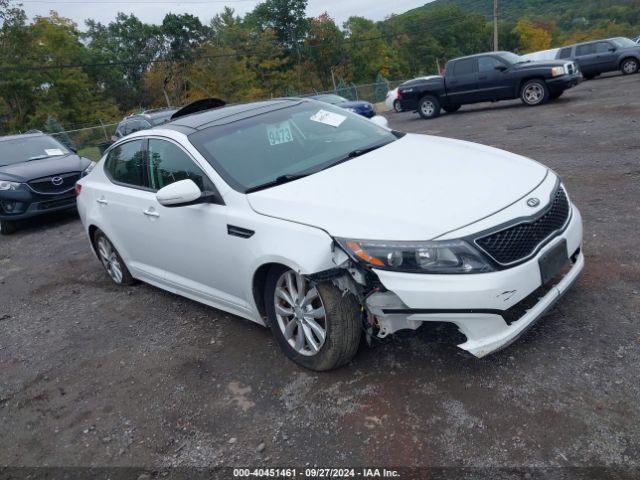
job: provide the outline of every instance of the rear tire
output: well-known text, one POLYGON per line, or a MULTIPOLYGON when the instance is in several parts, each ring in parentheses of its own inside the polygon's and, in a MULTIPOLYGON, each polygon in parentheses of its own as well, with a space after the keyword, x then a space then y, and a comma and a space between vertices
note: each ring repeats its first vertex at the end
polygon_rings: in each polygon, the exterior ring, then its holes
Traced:
POLYGON ((418 111, 420 115, 423 119, 430 119, 437 118, 441 113, 441 106, 439 101, 437 97, 431 95, 427 95, 420 100, 418 106, 418 111))
POLYGON ((637 73, 640 68, 640 63, 637 59, 633 58, 628 58, 621 61, 620 69, 623 75, 628 75, 637 73))
POLYGON ((401 103, 399 100, 395 100, 393 104, 393 108, 396 113, 398 113, 402 112, 402 108, 401 103))
POLYGON ((270 328, 284 354, 297 364, 311 370, 322 371, 334 369, 348 363, 356 354, 361 340, 362 326, 360 305, 353 295, 346 295, 330 282, 312 283, 292 270, 285 267, 278 267, 270 270, 267 276, 264 297, 270 328))
POLYGON ((9 235, 13 233, 17 230, 17 226, 15 222, 6 220, 0 220, 0 234, 3 235, 9 235))
POLYGON ((135 281, 120 255, 106 235, 101 230, 97 229, 93 236, 93 244, 100 260, 107 273, 113 282, 119 285, 133 285, 135 281))
POLYGON ((521 89, 520 96, 523 103, 528 106, 538 106, 548 102, 550 95, 549 90, 544 80, 538 79, 533 79, 524 83, 521 89))
POLYGON ((461 107, 461 105, 449 105, 442 108, 448 113, 454 113, 458 111, 461 107))

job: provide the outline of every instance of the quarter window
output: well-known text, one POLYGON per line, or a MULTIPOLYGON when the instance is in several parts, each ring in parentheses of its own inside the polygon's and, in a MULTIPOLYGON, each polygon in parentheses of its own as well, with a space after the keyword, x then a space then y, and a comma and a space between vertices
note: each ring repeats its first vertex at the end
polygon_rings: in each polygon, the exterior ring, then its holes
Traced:
POLYGON ((105 170, 114 182, 139 187, 145 187, 144 153, 142 147, 143 143, 140 139, 135 141, 127 142, 113 149, 108 155, 105 165, 105 170))
POLYGON ((470 59, 460 60, 455 62, 454 67, 453 73, 457 76, 462 75, 467 75, 475 73, 475 67, 476 61, 475 57, 470 59))
POLYGON ((204 173, 184 151, 174 144, 167 141, 155 139, 150 139, 148 149, 148 159, 149 179, 150 187, 154 190, 158 190, 175 182, 188 179, 192 180, 203 191, 210 191, 214 190, 213 184, 204 173))
POLYGON ((558 57, 560 59, 566 59, 571 57, 571 53, 572 49, 571 47, 567 47, 560 50, 558 57))

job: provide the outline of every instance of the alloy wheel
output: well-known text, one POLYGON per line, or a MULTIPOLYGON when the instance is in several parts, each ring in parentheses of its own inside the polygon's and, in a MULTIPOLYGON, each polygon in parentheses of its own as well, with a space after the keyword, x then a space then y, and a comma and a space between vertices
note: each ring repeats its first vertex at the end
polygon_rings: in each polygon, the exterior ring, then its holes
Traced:
POLYGON ((118 258, 117 252, 107 238, 101 235, 97 243, 98 251, 102 264, 113 281, 118 284, 122 283, 123 279, 122 267, 118 258))
POLYGON ((628 60, 626 61, 625 61, 622 67, 623 72, 627 74, 631 74, 635 73, 638 69, 638 63, 632 60, 628 60))
POLYGON ((524 96, 525 100, 528 104, 534 105, 540 102, 544 96, 544 90, 538 83, 534 83, 528 86, 527 86, 524 92, 524 96))
POLYGON ((428 117, 432 116, 435 111, 435 107, 432 101, 428 100, 424 102, 423 102, 421 106, 421 110, 424 115, 428 117))
POLYGON ((277 281, 274 296, 275 313, 278 325, 285 339, 292 348, 298 353, 305 356, 312 356, 317 354, 325 343, 327 332, 327 320, 324 305, 317 289, 302 276, 289 269, 281 275, 277 281))

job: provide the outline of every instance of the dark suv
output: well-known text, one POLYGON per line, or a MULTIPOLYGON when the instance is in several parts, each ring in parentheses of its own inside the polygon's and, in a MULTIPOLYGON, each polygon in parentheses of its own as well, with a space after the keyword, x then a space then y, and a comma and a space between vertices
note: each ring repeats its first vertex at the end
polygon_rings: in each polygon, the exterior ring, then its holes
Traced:
POLYGON ((560 60, 572 60, 577 63, 586 79, 591 79, 603 73, 620 70, 625 75, 636 73, 640 70, 640 46, 630 39, 622 37, 613 38, 582 43, 561 48, 558 52, 556 58, 560 60))
POLYGON ((179 109, 172 107, 148 110, 138 114, 131 115, 122 120, 116 129, 115 136, 118 139, 137 131, 144 130, 166 123, 171 119, 171 116, 179 109))
POLYGON ((90 160, 79 156, 54 138, 40 133, 0 137, 0 234, 10 234, 16 229, 16 221, 56 211, 75 209, 76 205, 75 190, 75 182, 92 170, 94 163, 90 160))

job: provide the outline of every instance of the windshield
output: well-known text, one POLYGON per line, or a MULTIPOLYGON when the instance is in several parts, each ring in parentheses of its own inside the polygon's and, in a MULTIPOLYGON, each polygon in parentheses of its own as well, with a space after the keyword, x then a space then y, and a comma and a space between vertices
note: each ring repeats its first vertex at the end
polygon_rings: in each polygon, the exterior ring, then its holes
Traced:
POLYGON ((523 63, 527 61, 527 60, 513 53, 509 52, 502 52, 498 54, 500 58, 504 59, 507 63, 512 64, 523 63))
POLYGON ((40 136, 28 136, 15 138, 10 140, 0 141, 0 166, 3 166, 51 157, 65 155, 70 153, 66 147, 51 137, 44 135, 40 136))
POLYGON ((342 103, 349 102, 349 100, 345 98, 338 95, 328 94, 324 94, 326 95, 318 95, 311 98, 313 98, 320 101, 334 105, 336 105, 342 103))
POLYGON ((392 142, 398 138, 389 131, 362 117, 339 108, 313 101, 302 101, 294 105, 243 119, 224 125, 210 127, 190 135, 190 141, 232 188, 242 192, 273 182, 284 176, 297 176, 311 174, 333 165, 357 151, 392 142))
POLYGON ((171 111, 164 112, 161 114, 155 114, 149 118, 153 126, 157 126, 168 122, 171 118, 171 116, 178 110, 169 110, 171 111))
POLYGON ((610 40, 616 45, 616 47, 620 48, 637 47, 638 45, 633 41, 627 38, 621 37, 610 40))

